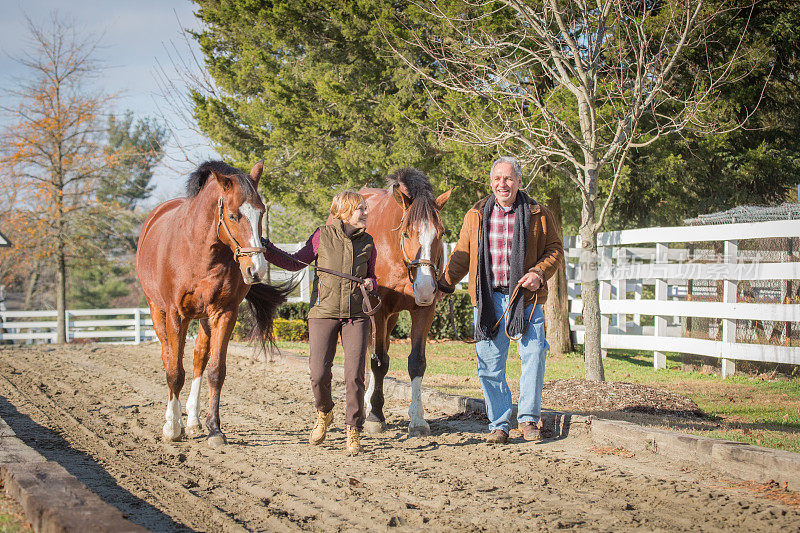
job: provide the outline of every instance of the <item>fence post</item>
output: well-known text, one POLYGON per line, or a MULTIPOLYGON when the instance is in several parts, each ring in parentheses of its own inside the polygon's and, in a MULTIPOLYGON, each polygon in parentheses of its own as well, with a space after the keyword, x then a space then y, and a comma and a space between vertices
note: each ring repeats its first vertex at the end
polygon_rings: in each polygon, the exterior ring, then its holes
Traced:
MULTIPOLYGON (((634 300, 641 300, 643 296, 643 282, 641 278, 640 278, 635 281, 634 296, 634 300)), ((641 334, 642 325, 641 324, 641 313, 634 313, 632 317, 634 322, 639 329, 641 334)))
MULTIPOLYGON (((736 319, 723 319, 722 330, 722 341, 724 350, 725 343, 736 343, 736 319)), ((737 280, 727 279, 723 281, 723 302, 728 303, 737 303, 737 280)), ((738 262, 738 241, 732 240, 724 241, 724 262, 727 264, 734 264, 738 262)), ((721 374, 723 379, 733 375, 735 372, 735 361, 723 357, 721 360, 721 374)))
MULTIPOLYGON (((655 278, 655 301, 666 301, 668 297, 668 285, 667 278, 655 278)), ((665 337, 667 333, 667 320, 666 316, 656 315, 654 318, 654 337, 665 337)), ((667 244, 661 243, 656 243, 655 264, 668 264, 668 248, 667 244)), ((666 369, 666 352, 658 351, 654 351, 654 369, 666 369)))
POLYGON ((65 314, 65 332, 66 342, 68 343, 74 338, 74 334, 71 330, 72 328, 70 311, 66 309, 65 314))
MULTIPOLYGON (((617 294, 617 300, 627 300, 627 278, 623 275, 622 277, 615 280, 614 284, 617 294)), ((622 247, 617 248, 617 275, 624 274, 627 262, 627 248, 620 246, 622 247)), ((627 312, 616 314, 616 323, 618 334, 625 335, 627 331, 627 312)))
POLYGON ((134 312, 134 325, 135 339, 134 343, 138 345, 141 343, 142 335, 141 321, 142 317, 141 310, 140 308, 136 308, 134 312))
MULTIPOLYGON (((601 346, 602 348, 603 340, 609 333, 610 315, 603 313, 602 309, 604 300, 611 300, 611 280, 600 280, 600 294, 599 294, 601 318, 601 346)), ((598 266, 598 275, 606 268, 611 271, 613 249, 609 246, 602 246, 598 248, 598 256, 600 263, 598 266)), ((601 359, 605 359, 607 355, 607 349, 601 348, 601 359)))
POLYGON ((311 282, 311 267, 306 267, 303 272, 303 278, 300 283, 301 293, 301 301, 305 303, 310 303, 310 291, 309 287, 311 282))

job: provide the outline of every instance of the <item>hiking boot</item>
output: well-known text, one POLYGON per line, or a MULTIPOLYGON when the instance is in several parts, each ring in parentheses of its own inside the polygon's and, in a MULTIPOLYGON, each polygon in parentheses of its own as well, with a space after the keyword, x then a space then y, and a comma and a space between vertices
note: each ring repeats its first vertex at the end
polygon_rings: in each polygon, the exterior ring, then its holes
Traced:
POLYGON ((523 422, 519 424, 519 430, 523 438, 527 441, 538 441, 543 439, 542 431, 537 425, 536 423, 530 422, 523 422))
POLYGON ((347 437, 346 450, 349 455, 357 455, 363 451, 361 446, 360 441, 361 430, 351 426, 347 426, 347 437))
POLYGON ((500 429, 495 429, 487 436, 486 441, 487 443, 498 444, 505 444, 508 439, 508 433, 500 429))
POLYGON ((314 426, 311 432, 309 440, 310 444, 315 445, 322 443, 325 439, 327 430, 333 419, 333 413, 332 410, 327 413, 320 411, 317 412, 317 418, 314 426))

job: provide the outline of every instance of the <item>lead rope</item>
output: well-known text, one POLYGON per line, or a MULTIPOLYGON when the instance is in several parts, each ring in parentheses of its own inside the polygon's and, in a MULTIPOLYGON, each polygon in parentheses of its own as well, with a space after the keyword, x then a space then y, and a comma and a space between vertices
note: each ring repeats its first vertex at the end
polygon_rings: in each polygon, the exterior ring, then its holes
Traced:
MULTIPOLYGON (((527 320, 527 323, 518 337, 512 337, 508 332, 508 323, 506 322, 504 326, 504 332, 509 339, 513 341, 517 341, 522 338, 529 326, 538 301, 538 291, 534 293, 534 299, 531 312, 527 320)), ((491 332, 492 336, 508 313, 512 304, 520 293, 521 283, 518 283, 509 299, 509 303, 501 316, 492 328, 491 332)), ((462 339, 458 333, 455 319, 453 299, 452 295, 448 297, 452 325, 455 338, 460 341, 470 344, 476 344, 478 341, 474 339, 462 339)))

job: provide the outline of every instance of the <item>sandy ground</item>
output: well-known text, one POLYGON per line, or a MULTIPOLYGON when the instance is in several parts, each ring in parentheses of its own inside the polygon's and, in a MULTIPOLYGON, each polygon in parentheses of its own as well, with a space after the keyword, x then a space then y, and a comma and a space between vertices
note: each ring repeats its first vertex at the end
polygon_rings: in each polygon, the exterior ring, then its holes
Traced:
POLYGON ((343 384, 335 386, 338 399, 333 430, 324 444, 313 448, 306 443, 314 414, 307 374, 280 363, 254 362, 243 349, 231 352, 220 414, 229 443, 224 449, 209 448, 203 437, 169 444, 160 438, 167 393, 158 344, 138 347, 99 345, 18 348, 0 347, 0 414, 26 443, 58 462, 108 502, 120 508, 133 521, 157 531, 417 530, 472 531, 581 529, 606 531, 703 530, 797 531, 800 526, 800 511, 734 487, 734 482, 689 465, 671 464, 656 456, 604 453, 583 436, 539 443, 519 441, 493 447, 483 442, 484 425, 475 420, 428 411, 432 436, 408 439, 406 405, 387 399, 389 430, 383 436, 364 438, 367 453, 353 458, 344 455, 343 384))

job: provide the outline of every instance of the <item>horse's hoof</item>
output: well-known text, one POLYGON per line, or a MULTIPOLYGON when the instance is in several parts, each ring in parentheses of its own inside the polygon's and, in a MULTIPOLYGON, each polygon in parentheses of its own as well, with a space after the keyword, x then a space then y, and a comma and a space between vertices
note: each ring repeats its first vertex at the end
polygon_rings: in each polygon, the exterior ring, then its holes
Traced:
POLYGON ((186 428, 186 435, 189 437, 197 437, 202 435, 203 431, 201 425, 197 424, 195 425, 191 425, 186 428))
POLYGON ((207 440, 209 447, 221 447, 227 444, 226 438, 224 434, 220 433, 212 436, 209 436, 207 440))
POLYGON ((429 425, 425 424, 426 425, 413 426, 409 426, 408 432, 410 437, 415 437, 430 436, 431 432, 429 425))
POLYGON ((383 433, 386 429, 386 423, 381 421, 376 421, 366 420, 364 423, 364 431, 369 434, 376 434, 383 433))
POLYGON ((162 431, 163 435, 165 441, 170 442, 174 442, 181 441, 186 435, 184 428, 180 426, 176 429, 171 423, 166 423, 162 431))

